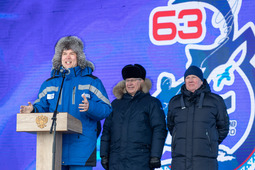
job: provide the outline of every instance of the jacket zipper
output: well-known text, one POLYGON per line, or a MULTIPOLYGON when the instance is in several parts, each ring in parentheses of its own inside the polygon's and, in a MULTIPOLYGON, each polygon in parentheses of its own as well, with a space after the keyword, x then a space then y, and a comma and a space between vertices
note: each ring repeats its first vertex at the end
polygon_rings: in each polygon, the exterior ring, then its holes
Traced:
POLYGON ((75 96, 76 90, 76 86, 73 87, 72 98, 72 103, 74 106, 75 102, 75 96))
POLYGON ((173 145, 172 148, 172 152, 174 150, 175 146, 175 141, 174 143, 176 134, 176 129, 173 130, 172 144, 173 145))
POLYGON ((208 130, 206 128, 206 135, 209 143, 210 149, 211 152, 212 150, 211 142, 208 130))

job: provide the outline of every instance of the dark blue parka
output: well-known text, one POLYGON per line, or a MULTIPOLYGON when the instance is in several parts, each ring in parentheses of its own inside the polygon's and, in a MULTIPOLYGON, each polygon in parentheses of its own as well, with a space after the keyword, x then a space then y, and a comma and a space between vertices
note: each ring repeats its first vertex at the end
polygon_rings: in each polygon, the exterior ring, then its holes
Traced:
MULTIPOLYGON (((63 85, 62 94, 59 101, 58 112, 67 112, 73 116, 81 121, 82 125, 82 134, 64 134, 63 136, 62 165, 79 165, 96 166, 96 152, 97 130, 97 121, 102 120, 110 114, 111 110, 111 106, 106 92, 101 80, 96 77, 92 75, 92 70, 89 66, 82 70, 79 66, 69 69, 70 73, 66 73, 63 85), (88 111, 84 112, 80 112, 79 105, 83 102, 82 94, 85 94, 89 102, 89 107, 88 111)), ((54 112, 57 102, 58 97, 60 92, 60 88, 62 80, 62 73, 58 70, 52 70, 51 78, 45 81, 42 85, 39 92, 37 100, 33 104, 35 112, 54 112)))
POLYGON ((174 97, 170 100, 167 118, 167 125, 172 137, 172 170, 217 170, 218 168, 217 158, 218 154, 218 146, 228 134, 229 128, 229 119, 224 100, 218 94, 211 93, 210 88, 206 80, 204 80, 203 85, 193 93, 187 90, 184 84, 181 88, 181 94, 174 97))
MULTIPOLYGON (((120 99, 115 99, 112 103, 113 110, 109 117, 105 121, 103 128, 103 133, 101 139, 100 151, 101 150, 100 156, 109 156, 109 170, 150 170, 149 165, 149 161, 150 157, 156 157, 161 158, 163 148, 167 132, 166 127, 165 116, 160 101, 152 96, 147 92, 143 91, 139 91, 133 96, 127 93, 123 94, 120 99)), ((123 89, 119 88, 121 92, 123 89)))

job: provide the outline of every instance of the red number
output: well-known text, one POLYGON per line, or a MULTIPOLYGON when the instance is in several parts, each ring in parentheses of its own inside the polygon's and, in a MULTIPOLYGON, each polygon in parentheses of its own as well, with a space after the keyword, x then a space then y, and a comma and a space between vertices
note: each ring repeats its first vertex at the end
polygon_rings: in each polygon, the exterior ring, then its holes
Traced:
POLYGON ((158 13, 157 11, 153 17, 153 36, 155 40, 160 41, 169 40, 173 40, 176 36, 177 29, 175 24, 171 22, 162 23, 158 23, 158 18, 163 17, 175 16, 175 11, 159 11, 158 13), (159 35, 158 32, 159 29, 170 29, 173 31, 169 34, 159 35))
POLYGON ((200 10, 198 9, 191 9, 187 10, 182 10, 179 14, 178 18, 183 18, 184 16, 195 15, 197 16, 197 20, 193 21, 188 21, 188 26, 189 28, 194 27, 198 28, 197 29, 197 31, 193 33, 185 33, 182 31, 178 31, 178 34, 181 39, 194 39, 199 38, 202 34, 202 27, 201 23, 202 19, 202 14, 200 10))

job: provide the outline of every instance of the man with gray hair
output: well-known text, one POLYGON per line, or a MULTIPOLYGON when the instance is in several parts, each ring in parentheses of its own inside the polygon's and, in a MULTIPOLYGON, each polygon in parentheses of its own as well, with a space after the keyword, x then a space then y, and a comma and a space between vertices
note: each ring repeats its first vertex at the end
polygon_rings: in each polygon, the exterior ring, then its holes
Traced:
POLYGON ((93 166, 96 166, 96 153, 97 129, 97 122, 107 117, 111 111, 111 106, 105 89, 100 79, 92 75, 94 68, 93 63, 87 60, 83 51, 83 43, 77 36, 68 36, 60 39, 55 46, 55 54, 52 61, 53 65, 50 78, 43 83, 38 94, 38 98, 33 105, 28 101, 28 106, 20 106, 20 113, 54 112, 57 104, 59 93, 61 93, 59 101, 58 110, 60 112, 67 112, 81 121, 82 125, 82 134, 63 134, 62 159, 62 169, 79 170, 91 170, 93 166), (63 85, 62 92, 59 90, 63 79, 63 85))
POLYGON ((181 93, 173 97, 170 101, 168 106, 167 125, 169 131, 172 137, 171 150, 172 159, 171 166, 171 170, 218 170, 218 164, 217 159, 219 146, 228 135, 229 127, 229 118, 226 106, 222 97, 219 95, 212 92, 209 85, 203 75, 202 71, 199 67, 192 65, 184 72, 184 82, 186 83, 181 86, 181 93))
POLYGON ((105 170, 153 170, 161 167, 161 158, 167 132, 166 128, 165 115, 160 101, 156 98, 150 95, 149 91, 151 88, 152 84, 150 79, 146 78, 146 70, 141 64, 129 64, 122 68, 122 74, 123 80, 118 83, 113 89, 113 93, 116 98, 112 103, 112 112, 109 117, 106 118, 104 123, 100 146, 100 150, 101 164, 105 170))

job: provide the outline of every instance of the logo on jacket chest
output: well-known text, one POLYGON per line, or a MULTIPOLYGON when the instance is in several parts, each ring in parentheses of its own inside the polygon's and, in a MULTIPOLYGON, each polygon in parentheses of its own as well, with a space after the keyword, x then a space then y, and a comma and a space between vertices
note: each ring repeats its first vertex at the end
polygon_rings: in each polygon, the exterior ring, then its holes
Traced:
POLYGON ((47 94, 47 99, 49 100, 54 99, 55 94, 54 93, 52 94, 47 94))

